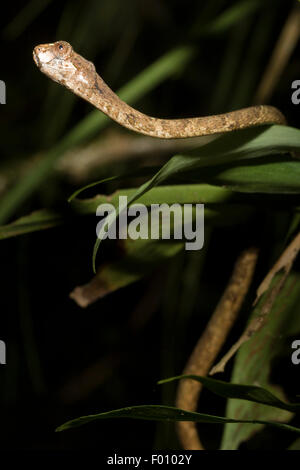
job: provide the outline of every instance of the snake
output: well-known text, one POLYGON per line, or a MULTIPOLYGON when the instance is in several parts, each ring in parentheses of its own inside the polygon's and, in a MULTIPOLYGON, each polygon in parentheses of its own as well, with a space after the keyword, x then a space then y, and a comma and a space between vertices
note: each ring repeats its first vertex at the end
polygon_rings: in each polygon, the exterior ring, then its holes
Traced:
POLYGON ((257 105, 221 114, 199 117, 175 119, 163 119, 149 116, 135 109, 123 101, 113 92, 96 71, 94 64, 75 52, 70 44, 65 41, 57 41, 53 43, 37 45, 33 51, 33 59, 40 71, 56 82, 64 86, 75 94, 82 98, 104 113, 116 122, 132 131, 153 137, 164 139, 173 139, 206 136, 225 133, 261 125, 270 125, 274 124, 285 125, 287 121, 281 111, 270 105, 257 105))
MULTIPOLYGON (((33 58, 38 68, 52 80, 62 85, 97 108, 119 124, 133 131, 149 136, 164 139, 172 139, 207 136, 235 131, 261 125, 286 124, 286 120, 281 111, 270 105, 257 105, 221 114, 199 117, 176 119, 162 119, 149 116, 133 108, 118 97, 103 80, 97 72, 94 64, 75 52, 70 44, 65 41, 58 41, 53 43, 37 45, 33 51, 33 58)), ((207 328, 198 343, 185 369, 185 373, 205 375, 208 371, 223 342, 244 297, 252 276, 257 256, 248 251, 241 257, 235 268, 234 274, 207 328), (224 322, 224 317, 228 323, 227 328, 217 328, 220 322, 224 322), (253 260, 249 263, 249 258, 251 254, 253 260), (241 283, 246 284, 240 288, 241 283)), ((195 412, 200 385, 193 388, 189 381, 181 383, 178 391, 176 406, 195 412)), ((195 422, 179 422, 178 427, 178 434, 184 448, 199 450, 203 448, 198 436, 195 422)))

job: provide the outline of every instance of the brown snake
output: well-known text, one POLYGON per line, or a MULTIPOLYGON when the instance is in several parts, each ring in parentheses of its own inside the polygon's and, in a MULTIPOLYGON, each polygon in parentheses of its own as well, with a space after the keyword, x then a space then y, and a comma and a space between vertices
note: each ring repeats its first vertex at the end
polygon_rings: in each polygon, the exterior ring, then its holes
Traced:
MULTIPOLYGON (((34 48, 33 55, 34 60, 39 69, 53 80, 59 83, 90 103, 123 126, 139 133, 159 138, 183 138, 204 136, 238 130, 260 125, 275 124, 286 124, 285 118, 279 110, 271 106, 264 105, 254 106, 219 115, 182 119, 174 119, 168 120, 151 117, 134 109, 123 101, 111 90, 97 73, 93 63, 74 52, 70 44, 64 41, 59 41, 54 43, 40 45, 34 48)), ((214 361, 233 323, 248 289, 254 270, 257 254, 251 251, 243 253, 236 266, 231 280, 213 316, 190 358, 185 370, 187 374, 206 375, 214 361)), ((194 381, 182 381, 179 386, 176 406, 195 412, 201 385, 194 381)), ((179 436, 184 449, 202 449, 195 423, 187 422, 179 422, 178 427, 179 436)))
POLYGON ((203 136, 227 132, 260 125, 275 124, 285 124, 286 120, 282 113, 275 107, 264 105, 254 106, 222 114, 202 117, 167 120, 151 117, 136 110, 124 102, 111 90, 97 73, 94 64, 76 53, 70 44, 64 41, 59 41, 54 43, 40 45, 35 47, 33 53, 34 60, 39 69, 53 80, 59 83, 90 103, 121 125, 133 131, 154 137, 167 139, 174 138, 182 138, 203 136))

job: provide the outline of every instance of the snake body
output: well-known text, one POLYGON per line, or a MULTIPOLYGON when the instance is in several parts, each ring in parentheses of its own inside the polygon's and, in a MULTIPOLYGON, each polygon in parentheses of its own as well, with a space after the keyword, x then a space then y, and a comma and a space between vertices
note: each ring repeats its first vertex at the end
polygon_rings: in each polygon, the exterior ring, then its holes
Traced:
POLYGON ((178 138, 196 137, 228 132, 260 125, 275 124, 285 124, 286 120, 282 113, 275 107, 264 105, 253 106, 222 114, 202 117, 178 119, 162 119, 151 117, 136 110, 120 99, 109 87, 97 73, 94 64, 75 52, 70 44, 64 41, 58 41, 53 43, 39 45, 34 48, 33 57, 36 64, 40 70, 53 80, 64 86, 93 105, 121 125, 133 131, 154 137, 167 139, 178 138))

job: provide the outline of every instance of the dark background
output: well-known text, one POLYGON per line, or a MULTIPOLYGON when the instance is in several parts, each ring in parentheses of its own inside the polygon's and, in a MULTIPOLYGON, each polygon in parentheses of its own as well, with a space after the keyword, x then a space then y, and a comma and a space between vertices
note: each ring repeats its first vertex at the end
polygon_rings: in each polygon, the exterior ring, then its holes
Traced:
MULTIPOLYGON (((63 433, 53 432, 57 426, 74 417, 137 404, 173 404, 174 385, 163 389, 155 384, 161 378, 180 373, 192 348, 213 310, 225 286, 237 254, 250 243, 260 242, 263 254, 256 275, 259 280, 265 272, 265 265, 273 256, 263 234, 273 232, 275 245, 285 232, 290 218, 284 213, 274 219, 258 212, 256 228, 241 225, 213 231, 195 294, 186 309, 183 298, 188 295, 184 268, 191 262, 191 254, 181 255, 160 267, 152 276, 107 296, 86 309, 81 309, 68 296, 71 290, 91 279, 91 253, 94 241, 95 217, 71 218, 61 227, 1 241, 0 248, 1 278, 0 319, 0 338, 7 343, 7 365, 0 368, 0 449, 63 449, 176 448, 178 444, 172 425, 130 420, 106 420, 63 433)), ((111 0, 32 2, 31 8, 45 4, 38 15, 27 21, 28 9, 18 16, 27 2, 5 2, 6 13, 1 15, 1 59, 0 78, 7 84, 7 104, 0 107, 0 139, 1 173, 9 179, 8 188, 27 176, 18 170, 35 154, 49 148, 91 110, 91 106, 54 84, 39 72, 32 60, 32 49, 37 44, 61 39, 71 42, 75 50, 94 61, 97 69, 115 91, 163 54, 180 45, 194 45, 198 51, 187 67, 157 87, 135 106, 150 115, 164 117, 187 117, 231 110, 251 104, 257 86, 285 20, 296 1, 264 1, 257 11, 228 28, 208 34, 205 30, 227 7, 239 2, 216 1, 111 0), (232 80, 220 91, 224 70, 235 67, 232 80)), ((78 186, 60 176, 52 175, 15 212, 9 221, 42 207, 66 210, 67 198, 78 186)), ((299 44, 270 99, 287 117, 290 125, 299 125, 299 112, 290 99, 291 82, 299 78, 299 44)), ((284 448, 295 438, 289 434, 267 429, 255 436, 244 448, 284 448)), ((296 374, 288 358, 283 357, 274 368, 274 379, 292 393, 296 374)), ((204 444, 211 449, 218 448, 222 430, 220 426, 204 425, 199 427, 204 444)), ((223 415, 225 402, 203 391, 199 411, 223 415)), ((226 346, 239 336, 251 300, 251 295, 226 346)), ((118 248, 111 243, 100 254, 98 262, 102 263, 118 256, 118 248)), ((225 378, 230 378, 230 366, 225 378)))

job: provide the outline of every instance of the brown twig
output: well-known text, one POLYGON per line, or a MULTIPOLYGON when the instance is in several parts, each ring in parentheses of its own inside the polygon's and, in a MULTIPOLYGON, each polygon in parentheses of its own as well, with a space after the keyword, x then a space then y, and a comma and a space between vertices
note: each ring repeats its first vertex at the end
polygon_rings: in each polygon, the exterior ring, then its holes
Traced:
MULTIPOLYGON (((183 374, 191 374, 204 376, 208 373, 236 319, 250 285, 253 275, 259 251, 255 248, 250 248, 241 253, 235 264, 233 272, 228 284, 204 332, 195 347, 184 369, 183 374)), ((190 379, 180 381, 177 393, 176 407, 190 411, 196 411, 198 399, 202 386, 200 383, 190 379)), ((191 450, 204 450, 198 435, 195 423, 191 422, 179 422, 177 428, 179 438, 184 449, 191 450)))

